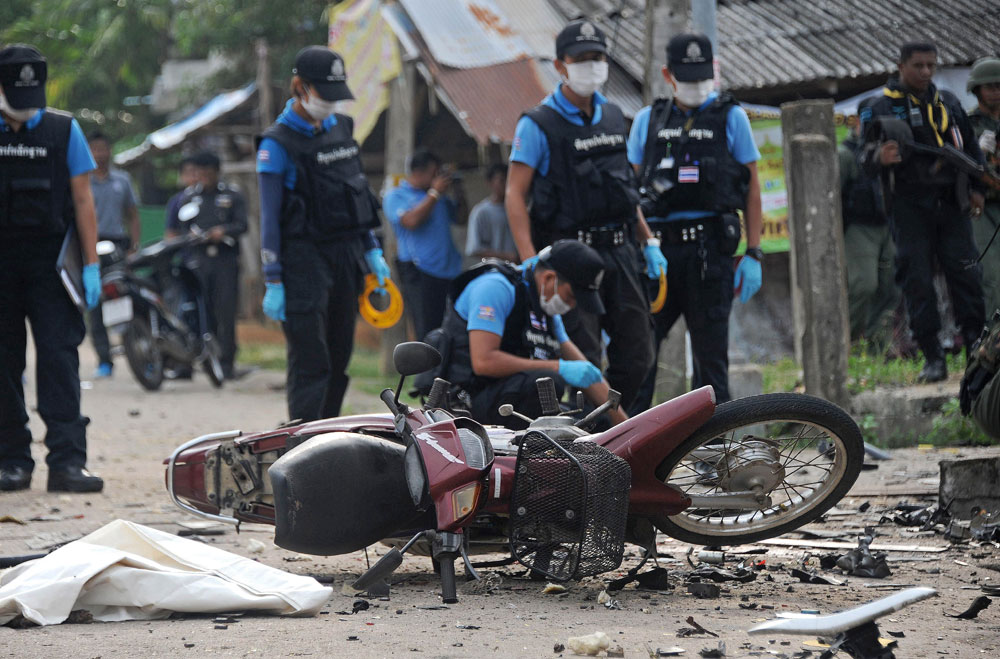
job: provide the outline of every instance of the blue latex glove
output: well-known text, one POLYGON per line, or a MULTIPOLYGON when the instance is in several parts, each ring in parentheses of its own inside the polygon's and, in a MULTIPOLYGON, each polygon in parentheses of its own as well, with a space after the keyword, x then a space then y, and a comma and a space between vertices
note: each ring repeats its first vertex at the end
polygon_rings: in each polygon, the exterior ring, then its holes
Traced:
POLYGON ((100 268, 99 263, 93 263, 83 266, 82 275, 86 305, 88 309, 94 309, 99 302, 101 291, 100 268))
POLYGON ((279 321, 286 321, 285 306, 285 292, 283 283, 277 282, 266 282, 266 290, 262 304, 262 308, 265 315, 274 320, 279 321))
MULTIPOLYGON (((383 256, 383 252, 381 248, 372 248, 365 253, 365 258, 370 270, 377 278, 380 287, 384 286, 386 281, 391 278, 391 271, 383 256)), ((384 293, 385 289, 379 288, 377 292, 384 293)))
POLYGON ((755 258, 744 255, 740 260, 734 276, 734 290, 739 292, 741 304, 749 301, 760 288, 762 283, 762 271, 761 264, 755 258))
POLYGON ((574 387, 585 388, 597 383, 601 381, 602 377, 601 372, 597 367, 588 361, 582 360, 559 360, 559 366, 558 373, 567 383, 574 387))
POLYGON ((659 245, 651 244, 647 244, 643 249, 647 270, 647 275, 650 279, 657 280, 659 279, 661 271, 665 274, 667 271, 667 260, 661 250, 659 245))

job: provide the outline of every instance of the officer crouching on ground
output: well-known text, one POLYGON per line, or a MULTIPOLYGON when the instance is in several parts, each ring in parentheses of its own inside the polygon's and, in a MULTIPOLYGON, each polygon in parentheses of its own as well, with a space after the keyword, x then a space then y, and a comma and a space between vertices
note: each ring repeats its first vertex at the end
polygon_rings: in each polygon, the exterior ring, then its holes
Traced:
MULTIPOLYGON (((605 313, 599 291, 604 272, 604 261, 596 251, 576 240, 560 240, 540 252, 535 263, 518 267, 503 261, 488 259, 459 276, 452 284, 451 299, 455 301, 446 312, 442 330, 448 347, 443 377, 470 396, 472 417, 481 422, 521 429, 527 424, 516 417, 500 417, 498 407, 509 402, 517 411, 534 419, 542 414, 534 380, 545 377, 554 378, 560 398, 565 384, 582 389, 591 403, 600 404, 607 400, 608 388, 598 368, 588 361, 567 335, 561 316, 576 307, 596 315, 605 313)), ((612 422, 617 423, 627 418, 619 409, 609 414, 612 422)))
POLYGON ((262 311, 271 318, 283 322, 288 354, 287 395, 290 419, 312 420, 338 416, 349 381, 346 371, 351 356, 359 296, 367 268, 384 284, 391 274, 372 230, 379 226, 377 201, 362 170, 359 147, 353 136, 353 121, 349 116, 334 113, 336 101, 354 98, 347 85, 343 58, 323 46, 310 46, 297 53, 291 86, 293 95, 274 124, 265 131, 257 149, 257 167, 261 205, 261 253, 266 286, 262 311))
POLYGON ((576 239, 597 250, 604 262, 605 276, 599 290, 606 313, 600 316, 582 310, 566 315, 565 323, 569 336, 592 363, 602 364, 602 328, 609 335, 607 377, 611 386, 622 394, 621 403, 627 409, 636 396, 640 384, 653 365, 652 326, 643 272, 655 280, 668 266, 645 221, 638 214, 638 197, 634 174, 627 159, 625 125, 622 110, 597 91, 608 77, 607 47, 604 34, 591 22, 580 20, 570 22, 557 36, 555 68, 565 79, 541 104, 524 114, 517 124, 510 160, 505 208, 521 262, 530 263, 538 250, 560 239, 576 239))
POLYGON ((97 167, 79 125, 69 114, 45 108, 46 61, 33 46, 12 45, 0 50, 0 492, 29 489, 34 465, 22 379, 25 367, 26 319, 30 322, 36 354, 37 409, 47 428, 48 491, 95 492, 103 489, 103 479, 86 471, 86 418, 80 415, 79 347, 85 336, 85 324, 79 308, 73 303, 55 268, 68 227, 76 226, 81 249, 83 294, 88 309, 96 308, 100 295, 100 275, 96 248, 97 222, 88 174, 97 167))
MULTIPOLYGON (((760 242, 762 222, 761 198, 756 163, 760 158, 746 113, 729 93, 715 93, 712 46, 708 38, 699 34, 680 34, 669 40, 663 76, 675 89, 672 100, 662 99, 638 112, 629 135, 629 159, 639 175, 644 196, 643 209, 651 229, 661 240, 663 253, 669 263, 667 299, 662 310, 654 316, 656 352, 677 318, 683 313, 690 333, 694 369, 691 387, 713 386, 718 403, 730 400, 728 381, 728 322, 735 288, 744 304, 760 289, 762 276, 760 242), (740 239, 739 210, 744 214, 748 247, 734 274, 733 256, 740 239)), ((656 369, 654 365, 629 412, 635 414, 649 408, 654 394, 656 369)))
POLYGON ((200 152, 190 159, 196 170, 197 183, 184 191, 177 203, 177 210, 167 218, 166 233, 168 237, 196 230, 206 234, 210 242, 198 247, 194 255, 196 267, 205 298, 209 319, 209 330, 219 343, 221 365, 225 379, 235 378, 234 362, 237 349, 236 338, 236 320, 240 262, 239 237, 247 231, 246 201, 238 189, 219 180, 220 160, 213 152, 200 152))

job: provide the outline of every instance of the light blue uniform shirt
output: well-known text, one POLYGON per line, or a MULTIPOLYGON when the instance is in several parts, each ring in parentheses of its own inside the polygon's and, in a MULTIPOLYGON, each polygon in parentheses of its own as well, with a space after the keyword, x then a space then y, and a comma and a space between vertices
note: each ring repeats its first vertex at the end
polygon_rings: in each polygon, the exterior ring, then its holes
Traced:
MULTIPOLYGON (((72 118, 67 153, 67 164, 70 177, 74 177, 96 169, 96 165, 83 132, 75 118, 72 118)), ((24 127, 29 131, 34 130, 42 120, 45 109, 41 109, 25 123, 24 127)), ((0 132, 7 132, 12 130, 0 115, 0 132)))
MULTIPOLYGON (((510 162, 519 162, 530 166, 540 175, 544 176, 548 173, 550 158, 550 150, 545 133, 530 117, 524 116, 517 122, 510 158, 510 162)), ((583 112, 569 101, 562 92, 562 83, 551 93, 541 103, 554 109, 569 122, 578 126, 586 125, 583 112)), ((608 100, 597 91, 593 96, 594 114, 591 124, 600 123, 602 116, 602 106, 608 100)))
MULTIPOLYGON (((455 303, 455 310, 462 319, 467 321, 467 331, 477 330, 486 331, 502 337, 506 322, 514 307, 516 291, 514 285, 500 272, 489 272, 472 280, 461 293, 455 303)), ((553 332, 560 344, 570 341, 560 315, 551 316, 553 332)), ((527 280, 524 285, 532 285, 527 280)))
POLYGON ((441 279, 452 279, 461 272, 462 259, 452 239, 451 226, 455 219, 455 210, 448 196, 443 196, 432 207, 430 214, 420 226, 414 229, 403 227, 401 217, 424 200, 427 196, 427 191, 413 187, 408 181, 404 180, 397 187, 387 192, 383 200, 383 211, 390 221, 398 240, 398 259, 403 262, 411 262, 422 272, 441 279))
MULTIPOLYGON (((726 135, 728 150, 740 164, 749 164, 762 158, 754 140, 748 116, 743 108, 735 105, 729 109, 727 116, 727 126, 726 135)), ((627 144, 629 162, 634 165, 642 165, 652 105, 646 106, 637 113, 633 122, 627 144)), ((716 215, 712 212, 687 210, 670 213, 667 218, 647 217, 648 222, 694 219, 716 215)), ((716 99, 717 93, 713 92, 698 110, 704 109, 716 99)), ((690 116, 693 111, 687 111, 684 116, 690 116)), ((673 111, 680 111, 675 105, 673 111)))

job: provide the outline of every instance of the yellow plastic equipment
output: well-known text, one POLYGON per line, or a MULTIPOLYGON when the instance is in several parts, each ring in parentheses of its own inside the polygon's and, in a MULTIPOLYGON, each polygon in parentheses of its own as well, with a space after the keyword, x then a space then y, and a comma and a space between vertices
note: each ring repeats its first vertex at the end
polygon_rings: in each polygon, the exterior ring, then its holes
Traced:
POLYGON ((363 319, 376 328, 385 329, 394 326, 402 317, 404 305, 402 295, 393 281, 388 279, 383 287, 389 296, 389 306, 384 310, 379 310, 372 305, 370 297, 379 286, 378 279, 375 275, 370 273, 365 275, 365 287, 363 293, 358 297, 359 313, 363 319))
POLYGON ((651 313, 657 313, 662 310, 667 296, 667 284, 666 273, 661 270, 659 281, 659 289, 656 298, 651 302, 650 307, 651 313))

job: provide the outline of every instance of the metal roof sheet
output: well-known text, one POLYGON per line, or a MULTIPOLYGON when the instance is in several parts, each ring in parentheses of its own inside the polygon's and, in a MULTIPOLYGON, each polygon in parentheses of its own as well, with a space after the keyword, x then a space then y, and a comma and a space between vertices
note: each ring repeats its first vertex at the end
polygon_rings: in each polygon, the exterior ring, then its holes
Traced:
MULTIPOLYGON (((905 41, 924 40, 938 44, 940 66, 965 65, 984 55, 1000 52, 1000 0, 810 0, 720 0, 717 13, 720 67, 723 87, 730 89, 756 89, 832 79, 847 79, 895 72, 899 46, 905 41)), ((548 0, 567 19, 583 15, 597 22, 608 35, 613 58, 637 80, 642 80, 645 0, 548 0), (617 25, 618 39, 612 39, 617 25)))

